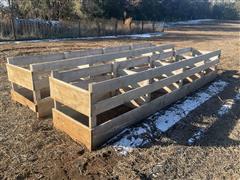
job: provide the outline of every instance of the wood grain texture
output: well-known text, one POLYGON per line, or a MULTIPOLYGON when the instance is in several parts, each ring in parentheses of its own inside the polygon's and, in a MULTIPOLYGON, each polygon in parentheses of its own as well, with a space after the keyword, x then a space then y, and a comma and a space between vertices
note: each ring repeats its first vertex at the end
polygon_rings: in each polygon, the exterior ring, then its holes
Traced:
POLYGON ((47 72, 53 70, 55 70, 65 68, 70 68, 86 64, 93 64, 101 62, 106 62, 111 61, 115 59, 126 57, 139 56, 139 55, 151 52, 158 51, 165 49, 168 49, 173 47, 173 45, 164 45, 160 46, 156 46, 145 48, 137 49, 126 51, 117 52, 106 54, 98 55, 94 55, 83 57, 74 58, 68 59, 52 62, 41 63, 33 64, 30 65, 30 69, 33 71, 47 72))
POLYGON ((50 77, 50 94, 51 98, 83 114, 87 116, 89 116, 89 92, 85 90, 72 85, 66 83, 62 81, 50 77))
POLYGON ((80 123, 70 117, 59 111, 53 108, 53 124, 55 128, 66 133, 67 134, 74 140, 85 145, 89 150, 92 150, 92 139, 91 130, 87 127, 80 123))
POLYGON ((19 93, 13 90, 11 90, 11 94, 12 100, 13 100, 27 107, 32 110, 32 111, 37 112, 37 108, 36 104, 33 103, 35 102, 30 101, 30 100, 19 93))
POLYGON ((116 52, 125 51, 123 50, 137 49, 152 46, 152 44, 150 43, 140 43, 142 44, 132 45, 126 45, 114 47, 101 48, 95 49, 91 49, 76 51, 65 52, 59 53, 50 54, 44 55, 40 55, 24 56, 10 57, 7 59, 9 64, 18 65, 18 66, 29 65, 35 63, 41 63, 55 61, 70 58, 80 57, 94 55, 99 55, 105 53, 116 52))
POLYGON ((30 71, 26 69, 9 64, 6 64, 8 76, 9 81, 10 81, 19 85, 30 90, 34 90, 32 75, 31 71, 30 71))

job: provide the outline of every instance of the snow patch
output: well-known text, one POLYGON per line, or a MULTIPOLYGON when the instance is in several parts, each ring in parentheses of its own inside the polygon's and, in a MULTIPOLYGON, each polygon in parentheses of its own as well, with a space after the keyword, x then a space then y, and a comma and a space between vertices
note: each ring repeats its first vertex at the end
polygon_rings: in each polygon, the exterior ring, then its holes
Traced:
POLYGON ((181 21, 173 22, 169 22, 164 25, 167 27, 171 27, 181 25, 196 25, 208 22, 214 21, 214 19, 198 19, 194 20, 181 21))
POLYGON ((174 106, 169 108, 169 110, 165 111, 165 113, 156 120, 156 126, 160 131, 164 132, 166 131, 175 124, 183 118, 185 117, 192 111, 208 100, 213 96, 217 94, 224 89, 227 84, 226 82, 222 81, 217 81, 208 87, 208 89, 204 92, 199 92, 194 95, 195 96, 189 97, 184 101, 181 103, 177 104, 174 106))
MULTIPOLYGON (((193 110, 201 105, 212 97, 216 95, 220 92, 224 90, 224 89, 228 84, 227 82, 220 80, 211 84, 207 89, 199 91, 192 96, 187 97, 184 101, 179 101, 166 110, 161 110, 148 118, 144 122, 140 124, 136 127, 128 128, 108 142, 108 144, 112 144, 113 148, 121 154, 125 155, 129 152, 131 152, 134 148, 141 147, 151 142, 159 136, 163 132, 165 132, 183 118, 187 116, 193 110)), ((197 134, 193 137, 196 139, 199 135, 197 134)), ((190 140, 190 142, 192 141, 194 140, 190 140)))
POLYGON ((222 116, 228 113, 232 108, 232 106, 237 102, 235 101, 239 101, 240 99, 240 89, 233 99, 230 99, 226 100, 222 106, 218 111, 218 115, 221 116, 222 116))
POLYGON ((240 89, 239 91, 235 97, 234 99, 237 101, 240 100, 240 89))
POLYGON ((206 130, 207 129, 202 128, 200 129, 196 132, 194 133, 190 139, 188 139, 187 143, 189 144, 187 145, 192 145, 197 141, 201 139, 203 137, 206 130))
MULTIPOLYGON (((220 116, 224 116, 223 115, 228 113, 232 108, 232 107, 235 103, 236 101, 240 100, 240 89, 239 91, 233 99, 228 99, 218 111, 218 115, 220 116)), ((193 144, 197 141, 201 139, 204 135, 207 129, 208 128, 200 128, 198 131, 193 134, 191 138, 187 140, 188 145, 192 145, 193 144)))
POLYGON ((88 37, 74 38, 69 38, 51 39, 35 40, 17 41, 12 41, 0 42, 0 44, 12 44, 29 43, 47 42, 57 42, 61 41, 78 40, 88 40, 105 39, 117 39, 126 38, 135 39, 150 38, 157 37, 161 37, 166 33, 160 32, 156 32, 158 33, 150 33, 138 34, 126 35, 108 36, 101 36, 95 37, 97 36, 92 37, 88 37))
POLYGON ((230 99, 226 101, 218 111, 218 115, 221 116, 222 116, 228 113, 232 108, 233 104, 235 104, 235 103, 234 99, 230 99))

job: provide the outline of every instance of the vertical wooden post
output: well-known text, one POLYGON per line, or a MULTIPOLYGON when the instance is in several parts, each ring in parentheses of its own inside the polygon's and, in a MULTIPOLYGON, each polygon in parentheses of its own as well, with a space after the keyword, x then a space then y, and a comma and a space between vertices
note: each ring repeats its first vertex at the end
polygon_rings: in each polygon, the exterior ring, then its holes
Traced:
MULTIPOLYGON (((118 77, 118 62, 112 62, 112 78, 114 78, 118 77)), ((117 90, 115 90, 111 92, 111 96, 115 96, 117 94, 117 90)))
MULTIPOLYGON (((36 91, 34 86, 33 91, 33 100, 36 105, 39 101, 40 99, 41 101, 41 93, 39 89, 37 90, 36 91)), ((32 81, 33 85, 35 80, 36 82, 39 78, 39 74, 37 73, 33 73, 32 71, 32 81)))
POLYGON ((61 104, 55 100, 54 101, 54 107, 56 110, 60 110, 61 106, 61 104))
POLYGON ((41 95, 40 90, 36 90, 38 91, 33 91, 33 99, 35 104, 36 104, 40 101, 38 100, 41 100, 41 95))
POLYGON ((118 27, 118 20, 116 18, 115 22, 114 31, 115 37, 117 35, 118 27))
POLYGON ((11 83, 12 90, 17 91, 18 91, 18 87, 17 84, 16 84, 12 82, 11 83))
POLYGON ((94 106, 95 100, 92 87, 92 84, 89 84, 89 88, 88 86, 89 90, 89 128, 92 129, 97 126, 97 118, 95 114, 95 111, 94 106))
MULTIPOLYGON (((154 56, 148 56, 149 67, 152 68, 154 68, 154 61, 152 57, 154 56)), ((146 94, 146 99, 147 97, 146 102, 149 102, 151 99, 152 94, 150 93, 148 94, 146 94)), ((149 85, 153 83, 154 82, 154 78, 150 78, 149 81, 149 85)), ((153 52, 153 55, 157 53, 153 52)))
POLYGON ((129 34, 133 33, 132 32, 132 28, 131 25, 132 27, 132 22, 130 22, 129 25, 129 34))
POLYGON ((78 26, 78 36, 81 37, 81 21, 79 19, 78 26))
POLYGON ((153 21, 152 24, 152 31, 155 32, 155 21, 153 21))

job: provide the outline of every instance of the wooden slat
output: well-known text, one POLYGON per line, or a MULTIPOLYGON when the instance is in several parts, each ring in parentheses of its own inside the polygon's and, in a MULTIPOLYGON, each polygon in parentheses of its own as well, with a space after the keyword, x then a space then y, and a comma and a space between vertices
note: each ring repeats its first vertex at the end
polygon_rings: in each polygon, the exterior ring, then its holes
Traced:
POLYGON ((190 93, 199 89, 199 88, 213 80, 216 76, 216 72, 214 71, 205 76, 200 79, 193 82, 194 83, 184 85, 183 87, 165 95, 158 98, 135 109, 115 118, 104 123, 96 127, 93 131, 93 148, 95 148, 103 143, 114 135, 122 131, 124 128, 129 126, 140 121, 164 107, 165 107, 178 100, 184 97, 190 93))
POLYGON ((8 62, 9 64, 20 65, 28 65, 33 63, 40 62, 52 61, 60 59, 64 59, 64 53, 59 53, 57 54, 40 55, 26 56, 10 57, 8 58, 8 62))
POLYGON ((89 116, 89 92, 85 90, 66 83, 64 82, 51 77, 49 78, 50 82, 50 94, 51 98, 83 114, 87 116, 89 116))
POLYGON ((34 89, 33 84, 32 74, 29 70, 9 64, 6 64, 7 68, 8 77, 9 81, 10 81, 17 84, 30 90, 32 90, 34 89))
POLYGON ((100 76, 96 76, 89 79, 78 81, 72 83, 73 85, 84 89, 88 89, 89 82, 90 83, 99 82, 111 79, 112 77, 112 75, 98 75, 100 76))
MULTIPOLYGON (((35 63, 41 63, 46 62, 55 61, 63 59, 78 57, 93 55, 102 54, 103 52, 107 53, 112 52, 117 52, 125 50, 128 50, 133 46, 129 45, 122 45, 124 46, 112 47, 106 48, 92 49, 77 51, 72 51, 68 52, 58 53, 43 55, 36 55, 26 56, 10 57, 8 58, 8 62, 9 64, 18 65, 29 65, 35 63)), ((133 49, 137 49, 150 46, 152 44, 150 43, 142 43, 144 44, 140 44, 133 49)))
POLYGON ((112 72, 112 64, 107 64, 103 65, 99 65, 91 67, 80 69, 76 69, 68 71, 60 72, 58 74, 58 79, 60 79, 66 82, 70 82, 84 77, 91 76, 101 75, 102 74, 112 72))
POLYGON ((219 63, 219 60, 215 60, 207 63, 201 66, 197 67, 187 70, 180 74, 174 75, 151 84, 128 91, 123 94, 118 95, 96 103, 94 107, 95 111, 95 114, 99 114, 106 111, 125 103, 129 102, 131 100, 139 97, 146 94, 151 93, 166 86, 168 86, 177 81, 181 80, 185 78, 208 68, 219 63))
MULTIPOLYGON (((151 46, 155 46, 151 43, 138 43, 136 44, 132 44, 134 45, 130 46, 132 49, 139 49, 151 46)), ((171 46, 171 48, 172 48, 172 47, 171 46)))
POLYGON ((192 52, 192 48, 190 47, 186 48, 184 48, 176 50, 175 55, 180 55, 185 53, 192 52))
POLYGON ((37 109, 35 104, 33 104, 35 103, 31 101, 19 93, 13 90, 11 90, 11 96, 13 100, 23 105, 28 107, 30 109, 35 112, 37 112, 37 109))
MULTIPOLYGON (((131 49, 131 45, 126 45, 128 46, 124 46, 112 47, 103 48, 103 52, 105 53, 109 53, 123 51, 130 50, 131 49)), ((149 45, 145 46, 146 47, 149 45)))
MULTIPOLYGON (((80 69, 75 69, 66 71, 58 72, 58 79, 60 79, 66 82, 70 82, 78 79, 82 77, 90 76, 94 76, 99 75, 105 73, 111 72, 112 70, 112 65, 110 64, 106 64, 104 65, 99 65, 97 66, 80 69)), ((137 57, 137 58, 130 59, 126 61, 117 62, 115 63, 117 66, 119 71, 121 69, 133 67, 145 64, 150 62, 150 57, 137 57)), ((165 58, 170 57, 173 55, 173 51, 169 52, 168 52, 161 54, 155 54, 151 56, 152 59, 155 60, 161 60, 165 58)))
POLYGON ((149 57, 138 57, 136 58, 130 59, 125 61, 115 62, 114 64, 116 65, 117 69, 117 70, 121 70, 121 69, 133 67, 149 63, 149 57))
POLYGON ((79 57, 81 57, 93 55, 98 55, 103 53, 103 52, 102 48, 98 49, 91 49, 79 51, 67 52, 65 52, 65 56, 64 59, 79 57))
POLYGON ((45 72, 53 70, 61 69, 65 68, 65 69, 74 67, 86 64, 94 64, 98 62, 105 62, 113 60, 119 58, 125 57, 138 56, 145 53, 157 51, 168 48, 174 46, 172 45, 164 45, 160 46, 155 46, 147 48, 132 50, 128 51, 124 51, 116 53, 112 53, 100 55, 91 56, 76 58, 69 59, 52 62, 43 63, 33 64, 30 65, 30 69, 33 71, 38 71, 45 72))
POLYGON ((54 108, 53 109, 53 124, 55 128, 60 130, 68 134, 71 138, 80 143, 83 143, 90 151, 92 148, 91 139, 92 141, 91 131, 89 128, 78 122, 72 118, 59 111, 54 108))
POLYGON ((115 62, 115 63, 119 70, 126 68, 134 67, 137 66, 145 64, 150 63, 150 59, 152 61, 160 60, 164 60, 162 59, 168 58, 173 56, 173 51, 168 51, 170 52, 165 52, 161 54, 154 54, 150 56, 144 57, 139 57, 127 60, 128 61, 115 62))
POLYGON ((162 74, 168 73, 175 70, 182 68, 186 66, 192 65, 203 60, 208 59, 214 56, 218 56, 220 54, 220 50, 219 50, 203 55, 202 55, 189 59, 178 62, 173 63, 166 66, 162 66, 152 69, 137 73, 132 75, 124 76, 109 80, 106 81, 93 84, 92 85, 93 92, 97 92, 95 93, 100 94, 102 92, 112 91, 118 88, 125 87, 131 84, 148 79, 158 76, 162 74))

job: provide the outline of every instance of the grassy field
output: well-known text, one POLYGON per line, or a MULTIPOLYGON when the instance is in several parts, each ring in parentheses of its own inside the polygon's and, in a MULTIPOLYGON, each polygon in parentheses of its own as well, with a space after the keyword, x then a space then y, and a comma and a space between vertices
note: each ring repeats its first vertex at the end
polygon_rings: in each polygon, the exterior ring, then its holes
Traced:
POLYGON ((240 22, 226 21, 222 22, 192 26, 178 27, 167 29, 165 36, 160 38, 133 40, 128 39, 114 40, 48 42, 11 44, 0 45, 0 179, 79 179, 83 178, 90 179, 201 179, 240 179, 240 101, 236 99, 225 115, 219 117, 218 112, 228 101, 233 100, 240 92, 240 22), (31 110, 11 101, 10 96, 10 84, 7 79, 7 75, 5 65, 7 56, 12 56, 34 54, 42 54, 99 47, 113 46, 146 41, 156 44, 172 43, 179 47, 194 47, 201 50, 209 50, 222 49, 222 54, 218 78, 230 84, 221 93, 215 96, 193 111, 185 118, 165 133, 159 136, 158 140, 143 148, 137 148, 126 156, 119 155, 112 147, 108 146, 91 153, 62 133, 57 131, 53 128, 51 118, 39 121, 31 110), (206 129, 205 135, 193 145, 189 146, 186 141, 202 126, 206 129))

